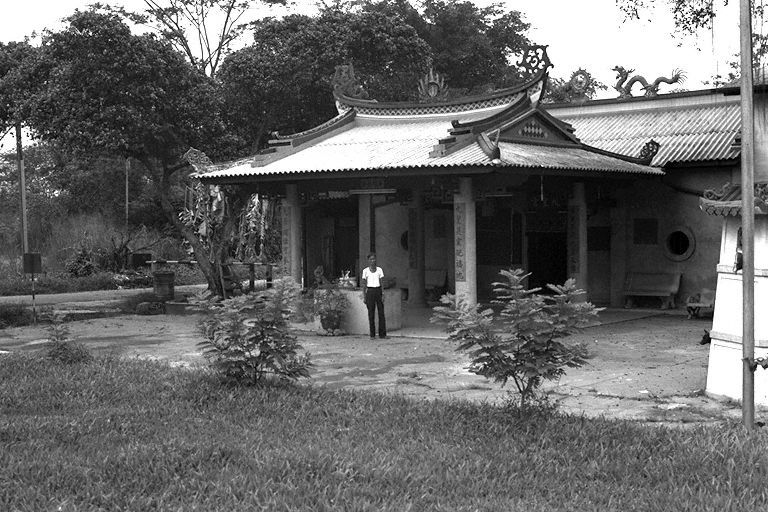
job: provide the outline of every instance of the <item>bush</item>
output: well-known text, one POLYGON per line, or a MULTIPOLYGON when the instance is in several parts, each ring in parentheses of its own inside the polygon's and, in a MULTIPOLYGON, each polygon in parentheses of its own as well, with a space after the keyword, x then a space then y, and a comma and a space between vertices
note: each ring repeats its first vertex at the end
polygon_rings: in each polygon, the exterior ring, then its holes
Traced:
POLYGON ((33 316, 32 309, 22 303, 18 303, 16 304, 10 304, 0 305, 0 329, 9 327, 13 327, 29 325, 33 323, 33 316))
POLYGON ((507 282, 493 282, 496 299, 492 303, 503 306, 497 315, 492 308, 480 309, 479 305, 471 306, 449 294, 441 298, 442 306, 435 307, 432 322, 446 323, 450 341, 459 342, 457 350, 467 352, 472 360, 469 371, 505 385, 510 378, 519 392, 520 407, 530 404, 543 380, 553 380, 565 374, 565 367, 578 368, 585 363, 586 349, 581 345, 568 346, 558 340, 596 323, 597 310, 591 303, 578 301, 583 292, 577 289, 574 280, 569 278, 563 286, 547 285, 552 295, 539 295, 540 288, 526 290, 521 283, 530 276, 519 269, 501 271, 507 282))
POLYGON ((314 309, 314 313, 319 316, 322 328, 327 332, 338 334, 343 314, 350 305, 349 300, 336 286, 329 285, 324 287, 320 287, 314 290, 313 301, 314 309))
POLYGON ((206 339, 199 344, 215 370, 219 372, 227 382, 235 384, 261 385, 270 377, 291 381, 309 377, 310 360, 308 354, 299 355, 298 351, 303 348, 289 331, 288 320, 298 294, 298 286, 289 279, 275 280, 273 288, 256 293, 231 298, 216 304, 206 304, 202 307, 208 316, 202 321, 202 330, 206 339))
POLYGON ((92 251, 84 247, 81 247, 74 256, 65 262, 65 268, 72 276, 79 277, 89 276, 96 272, 97 268, 94 262, 95 256, 92 251))
POLYGON ((89 351, 82 343, 74 342, 69 340, 69 331, 66 325, 62 324, 53 324, 49 329, 49 340, 46 354, 48 358, 54 361, 66 364, 90 363, 94 359, 92 355, 89 351))

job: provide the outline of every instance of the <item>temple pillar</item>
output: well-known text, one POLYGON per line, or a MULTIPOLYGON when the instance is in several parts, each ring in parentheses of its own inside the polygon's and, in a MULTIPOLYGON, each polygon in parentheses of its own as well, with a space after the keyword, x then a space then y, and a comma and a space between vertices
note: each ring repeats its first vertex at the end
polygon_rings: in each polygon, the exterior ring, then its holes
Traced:
POLYGON ((414 306, 426 306, 425 263, 425 212, 424 197, 421 190, 414 190, 408 212, 408 239, 409 259, 408 282, 408 304, 414 306))
POLYGON ((301 239, 302 227, 301 208, 299 204, 298 187, 294 184, 286 184, 286 196, 282 203, 281 213, 282 215, 282 251, 283 267, 286 274, 292 277, 296 283, 302 284, 301 239))
POLYGON ((587 209, 584 182, 578 182, 573 184, 573 196, 569 202, 568 211, 567 252, 567 276, 576 280, 577 287, 585 291, 588 299, 588 282, 587 267, 588 263, 587 230, 587 209))
POLYGON ((624 289, 624 285, 626 277, 627 257, 627 244, 629 228, 627 221, 627 213, 625 197, 623 190, 616 190, 617 202, 617 206, 610 209, 610 307, 623 307, 625 302, 624 289))
POLYGON ((358 197, 358 262, 355 273, 359 280, 362 270, 367 264, 367 255, 371 253, 373 248, 371 242, 374 235, 371 228, 372 226, 372 196, 368 194, 360 194, 358 197))
POLYGON ((472 305, 477 304, 477 268, 476 245, 476 208, 472 178, 459 178, 459 193, 454 195, 454 228, 455 260, 455 285, 457 298, 463 297, 466 302, 472 305))

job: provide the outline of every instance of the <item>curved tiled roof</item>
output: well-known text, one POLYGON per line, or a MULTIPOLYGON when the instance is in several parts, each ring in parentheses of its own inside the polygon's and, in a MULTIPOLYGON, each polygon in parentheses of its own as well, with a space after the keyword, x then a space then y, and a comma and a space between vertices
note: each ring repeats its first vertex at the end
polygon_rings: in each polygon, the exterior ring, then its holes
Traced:
POLYGON ((727 101, 711 104, 699 104, 693 103, 665 106, 663 96, 649 100, 645 103, 649 108, 643 110, 643 102, 639 101, 631 104, 632 109, 624 108, 619 103, 614 110, 602 108, 600 112, 590 112, 588 104, 580 113, 576 108, 567 109, 555 108, 548 109, 549 113, 573 126, 575 133, 582 142, 598 148, 621 154, 636 155, 650 138, 661 144, 650 165, 661 166, 678 163, 731 160, 738 158, 739 150, 732 145, 741 130, 739 101, 727 101))
MULTIPOLYGON (((439 157, 430 157, 429 154, 437 139, 446 134, 451 125, 450 121, 433 120, 405 123, 398 123, 356 120, 354 128, 308 146, 304 149, 263 166, 258 167, 246 162, 206 174, 206 179, 248 177, 256 179, 292 175, 304 175, 316 173, 428 168, 482 167, 493 168, 498 167, 476 141, 449 154, 439 157)), ((615 172, 628 174, 661 175, 662 171, 575 147, 540 146, 518 143, 500 142, 501 156, 501 167, 537 168, 563 171, 568 169, 595 172, 615 172)))

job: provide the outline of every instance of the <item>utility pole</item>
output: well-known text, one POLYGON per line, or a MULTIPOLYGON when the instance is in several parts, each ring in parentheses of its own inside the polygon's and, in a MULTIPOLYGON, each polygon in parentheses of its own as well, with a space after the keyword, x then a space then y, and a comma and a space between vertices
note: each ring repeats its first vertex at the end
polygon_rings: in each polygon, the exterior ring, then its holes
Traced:
POLYGON ((22 145, 22 141, 21 122, 17 122, 15 126, 17 159, 17 163, 20 179, 21 207, 21 219, 22 241, 22 251, 24 255, 29 252, 28 239, 27 214, 25 172, 22 145))
POLYGON ((754 429, 755 406, 754 394, 754 250, 754 116, 751 7, 751 0, 740 0, 740 56, 741 78, 740 88, 742 133, 741 140, 742 247, 743 253, 742 291, 743 303, 742 356, 743 363, 742 396, 742 417, 745 428, 749 431, 754 429))
POLYGON ((125 228, 127 233, 129 217, 129 173, 131 166, 130 157, 125 158, 125 228))

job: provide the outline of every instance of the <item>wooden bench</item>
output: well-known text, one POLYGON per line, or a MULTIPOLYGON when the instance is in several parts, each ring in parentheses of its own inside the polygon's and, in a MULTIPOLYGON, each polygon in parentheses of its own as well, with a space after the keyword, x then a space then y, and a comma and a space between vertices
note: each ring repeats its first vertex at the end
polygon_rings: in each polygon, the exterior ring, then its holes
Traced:
POLYGON ((675 308, 675 295, 678 293, 681 279, 681 273, 653 273, 631 272, 627 274, 624 287, 624 293, 626 297, 625 307, 629 308, 633 306, 633 297, 644 296, 661 298, 661 309, 675 308))
POLYGON ((715 295, 715 290, 703 289, 699 293, 689 296, 689 297, 686 303, 686 309, 689 319, 698 318, 702 308, 707 309, 714 309, 715 295))

